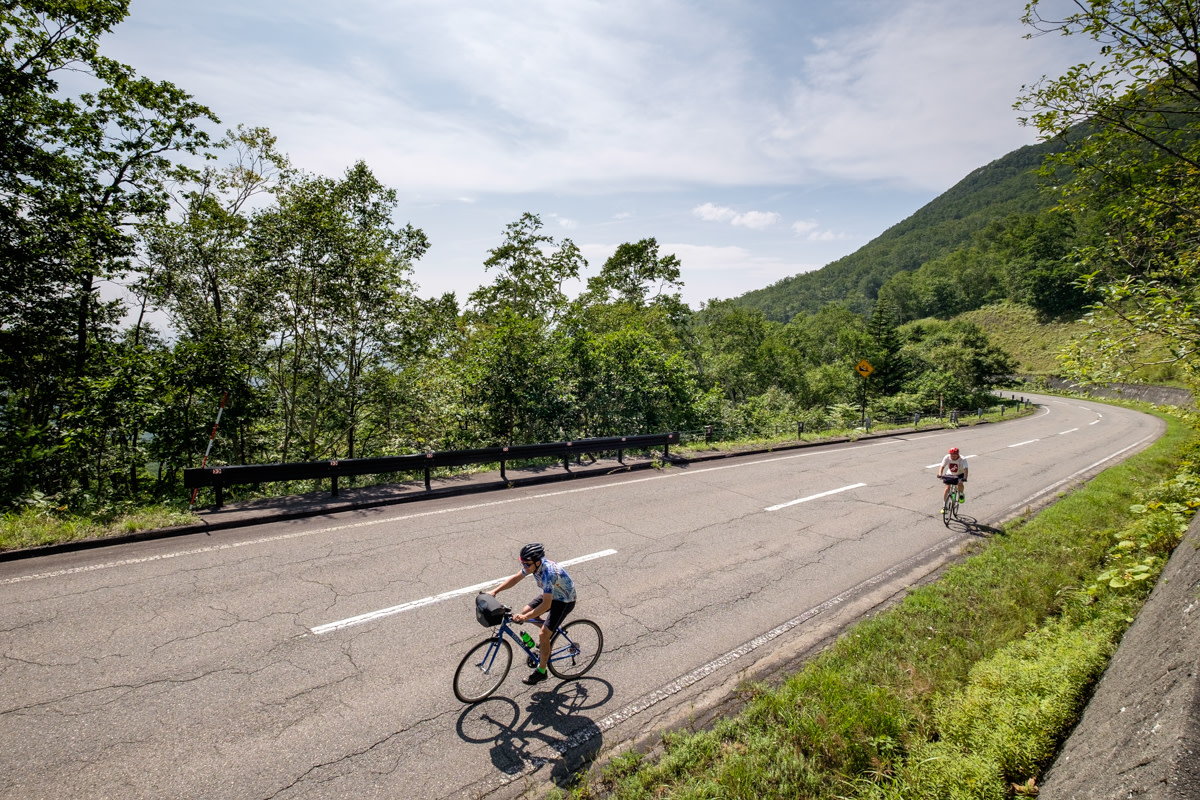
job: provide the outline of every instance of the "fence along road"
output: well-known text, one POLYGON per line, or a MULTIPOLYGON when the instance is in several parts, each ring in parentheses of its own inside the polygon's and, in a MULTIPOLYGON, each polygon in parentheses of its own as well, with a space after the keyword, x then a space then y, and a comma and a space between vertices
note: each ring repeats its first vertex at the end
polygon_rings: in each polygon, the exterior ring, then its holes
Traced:
MULTIPOLYGON (((594 753, 703 708, 756 669, 796 652, 927 571, 970 534, 942 527, 935 464, 952 443, 972 459, 966 514, 988 524, 1046 499, 1153 441, 1163 424, 1151 416, 1089 402, 1038 397, 1045 406, 1021 421, 726 460, 682 468, 424 503, 0 564, 0 753, 0 797, 241 798, 423 798, 504 796, 562 773, 564 754, 594 753), (525 687, 516 668, 494 699, 467 709, 454 699, 449 681, 462 654, 485 634, 473 616, 472 590, 513 572, 521 543, 545 541, 551 559, 569 561, 581 593, 578 612, 604 627, 606 649, 594 672, 578 682, 525 687)), ((538 592, 528 580, 500 597, 517 605, 538 592)))

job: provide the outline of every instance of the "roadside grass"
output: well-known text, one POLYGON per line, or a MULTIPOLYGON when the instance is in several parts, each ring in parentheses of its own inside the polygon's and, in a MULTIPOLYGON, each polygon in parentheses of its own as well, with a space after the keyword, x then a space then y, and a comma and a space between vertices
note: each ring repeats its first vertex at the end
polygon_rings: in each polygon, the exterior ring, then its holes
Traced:
POLYGON ((1149 449, 1106 471, 1033 518, 1016 521, 1001 535, 975 545, 972 555, 889 610, 852 627, 838 641, 777 687, 746 685, 744 710, 700 732, 668 732, 652 755, 627 751, 570 791, 570 797, 622 800, 736 798, 993 800, 1036 791, 1036 782, 1080 711, 1127 625, 1131 622, 1200 499, 1195 433, 1178 417, 1159 413, 1168 423, 1167 432, 1149 449))
POLYGON ((30 504, 21 509, 4 513, 0 518, 0 551, 4 551, 99 538, 106 538, 196 522, 200 519, 181 505, 159 504, 150 506, 111 508, 88 515, 68 514, 66 510, 43 504, 30 504))

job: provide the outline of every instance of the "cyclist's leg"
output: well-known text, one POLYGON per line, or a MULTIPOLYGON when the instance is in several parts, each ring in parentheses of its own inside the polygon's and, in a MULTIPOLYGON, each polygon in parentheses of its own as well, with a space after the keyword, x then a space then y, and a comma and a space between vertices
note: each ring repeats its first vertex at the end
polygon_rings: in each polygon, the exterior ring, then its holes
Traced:
POLYGON ((548 663, 550 652, 550 642, 554 633, 573 609, 575 605, 574 601, 569 602, 553 600, 545 623, 542 628, 540 640, 540 667, 544 669, 548 663))

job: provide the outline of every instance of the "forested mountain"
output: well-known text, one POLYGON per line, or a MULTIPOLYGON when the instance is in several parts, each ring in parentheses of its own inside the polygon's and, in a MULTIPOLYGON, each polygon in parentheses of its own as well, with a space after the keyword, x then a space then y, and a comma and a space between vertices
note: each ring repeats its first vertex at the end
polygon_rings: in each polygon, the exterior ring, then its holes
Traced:
POLYGON ((856 313, 870 314, 881 287, 896 273, 915 271, 925 263, 970 245, 974 237, 988 226, 1016 214, 1035 214, 1054 205, 1056 197, 1040 190, 1035 172, 1047 154, 1064 149, 1062 139, 1021 148, 970 173, 953 187, 858 250, 815 271, 789 277, 735 299, 736 304, 760 310, 770 319, 786 323, 799 312, 814 313, 830 302, 844 302, 856 313))

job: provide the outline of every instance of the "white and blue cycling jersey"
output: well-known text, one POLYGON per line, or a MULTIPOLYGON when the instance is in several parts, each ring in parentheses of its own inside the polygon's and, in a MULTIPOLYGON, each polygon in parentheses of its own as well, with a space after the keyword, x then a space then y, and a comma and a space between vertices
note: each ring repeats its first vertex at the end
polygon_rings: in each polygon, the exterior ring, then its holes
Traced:
MULTIPOLYGON (((551 594, 552 600, 566 602, 576 602, 576 591, 572 579, 562 566, 550 560, 543 558, 538 569, 533 574, 540 584, 543 592, 551 594)), ((526 575, 530 574, 530 569, 522 565, 522 572, 526 575)))

